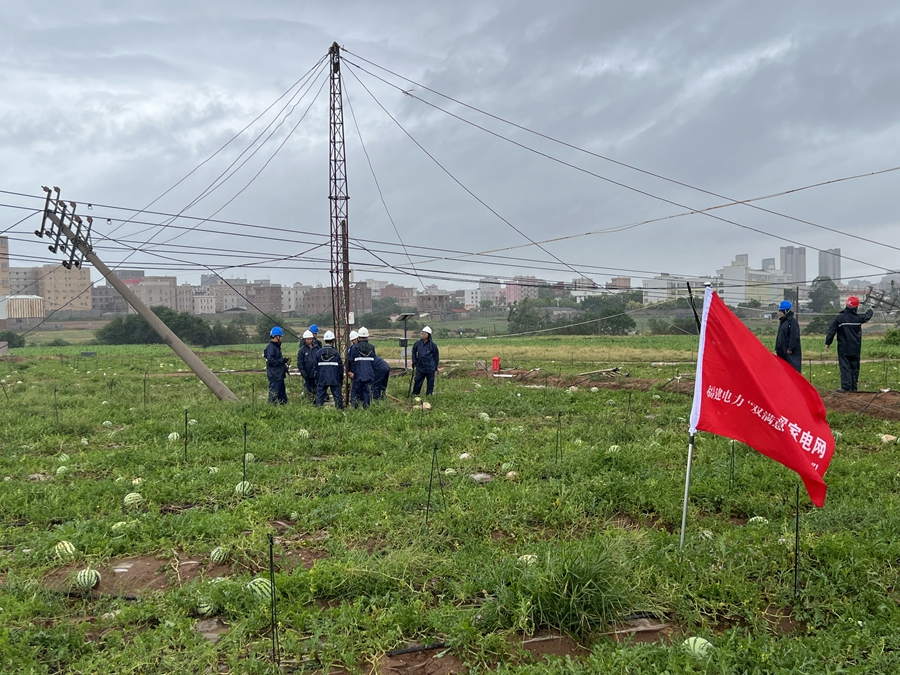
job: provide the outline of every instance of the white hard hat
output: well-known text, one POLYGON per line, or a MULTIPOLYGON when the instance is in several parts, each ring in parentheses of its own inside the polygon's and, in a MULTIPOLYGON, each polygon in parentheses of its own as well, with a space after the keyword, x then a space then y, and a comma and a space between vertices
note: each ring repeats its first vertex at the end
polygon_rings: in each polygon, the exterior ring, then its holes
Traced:
POLYGON ((359 336, 359 334, 354 330, 355 331, 351 331, 349 335, 349 338, 351 341, 358 338, 359 336))
POLYGON ((315 338, 312 332, 308 330, 307 330, 302 334, 303 339, 311 338, 315 338))
POLYGON ((361 327, 358 332, 358 337, 363 338, 368 338, 369 336, 369 332, 366 327, 361 327))
POLYGON ((324 339, 327 343, 327 341, 331 341, 335 339, 335 334, 331 331, 329 330, 325 332, 324 337, 324 339))
POLYGON ((425 326, 422 330, 423 333, 427 333, 430 335, 432 334, 432 330, 429 326, 425 326))

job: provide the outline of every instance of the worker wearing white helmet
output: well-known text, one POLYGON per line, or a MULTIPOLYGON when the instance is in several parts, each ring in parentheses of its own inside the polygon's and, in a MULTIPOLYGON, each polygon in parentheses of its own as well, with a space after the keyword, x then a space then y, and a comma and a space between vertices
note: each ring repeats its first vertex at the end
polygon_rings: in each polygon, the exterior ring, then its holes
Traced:
POLYGON ((315 402, 316 407, 324 405, 329 389, 333 397, 335 406, 338 410, 343 408, 343 400, 341 392, 341 387, 343 375, 343 365, 340 353, 334 347, 335 334, 331 331, 327 331, 324 335, 324 346, 317 351, 317 386, 315 402))
POLYGON ((302 341, 298 352, 297 361, 297 367, 299 374, 303 377, 305 390, 307 395, 311 402, 315 400, 316 390, 317 355, 319 348, 316 344, 315 335, 309 330, 305 330, 302 336, 302 341))
POLYGON ((350 402, 353 407, 358 407, 360 401, 365 409, 369 407, 371 394, 370 389, 371 384, 375 378, 374 363, 376 356, 374 347, 368 342, 369 332, 365 327, 360 327, 358 334, 358 342, 351 347, 348 354, 348 374, 353 381, 350 402))
POLYGON ((426 396, 432 395, 434 390, 435 373, 437 372, 439 361, 439 350, 432 338, 432 329, 426 325, 422 330, 421 339, 416 342, 412 349, 412 364, 415 374, 413 394, 418 395, 421 390, 423 382, 427 379, 426 396))

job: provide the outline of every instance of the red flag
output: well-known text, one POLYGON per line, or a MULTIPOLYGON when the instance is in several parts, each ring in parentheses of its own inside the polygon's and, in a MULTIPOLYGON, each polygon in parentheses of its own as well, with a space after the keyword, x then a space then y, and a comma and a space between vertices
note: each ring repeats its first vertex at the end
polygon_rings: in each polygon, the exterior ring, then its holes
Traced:
POLYGON ((826 487, 823 477, 833 456, 835 441, 826 420, 826 409, 816 389, 784 360, 773 355, 729 309, 712 289, 706 287, 691 420, 691 433, 702 430, 740 441, 798 473, 802 479, 812 502, 820 508, 825 504, 826 487))

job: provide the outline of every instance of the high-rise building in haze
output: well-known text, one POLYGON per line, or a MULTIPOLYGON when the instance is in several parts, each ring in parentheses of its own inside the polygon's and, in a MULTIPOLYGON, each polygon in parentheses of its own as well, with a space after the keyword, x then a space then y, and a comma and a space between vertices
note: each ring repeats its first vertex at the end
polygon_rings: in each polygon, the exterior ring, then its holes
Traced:
POLYGON ((841 277, 841 251, 839 247, 833 249, 823 250, 818 252, 818 277, 827 276, 838 284, 841 277))
POLYGON ((806 251, 805 247, 786 246, 780 248, 780 267, 783 272, 791 275, 791 282, 795 284, 805 284, 807 280, 806 273, 806 251))

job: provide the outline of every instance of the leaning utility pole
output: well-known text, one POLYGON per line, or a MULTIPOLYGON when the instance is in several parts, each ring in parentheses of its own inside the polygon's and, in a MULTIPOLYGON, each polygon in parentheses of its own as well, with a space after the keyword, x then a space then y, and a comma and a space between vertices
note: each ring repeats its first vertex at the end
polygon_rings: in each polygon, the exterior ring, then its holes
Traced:
POLYGON ((185 345, 159 317, 155 314, 94 254, 90 241, 92 218, 88 216, 86 227, 80 216, 75 215, 76 202, 66 203, 59 198, 60 188, 54 187, 56 198, 52 197, 51 188, 43 187, 47 195, 41 229, 34 232, 40 238, 46 236, 55 242, 47 248, 54 254, 59 250, 69 254, 68 260, 63 260, 62 265, 70 270, 73 266, 81 268, 82 254, 145 320, 200 379, 220 400, 238 400, 237 396, 222 382, 196 354, 185 345))
MULTIPOLYGON (((349 346, 349 327, 350 281, 348 220, 348 195, 342 102, 342 83, 340 69, 340 46, 335 42, 330 49, 331 74, 330 79, 330 183, 331 219, 331 265, 330 269, 335 347, 345 360, 349 346)), ((348 401, 351 382, 349 376, 345 380, 345 405, 348 401)))

